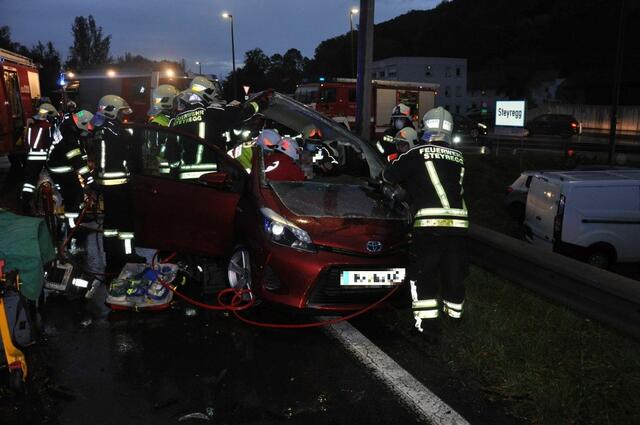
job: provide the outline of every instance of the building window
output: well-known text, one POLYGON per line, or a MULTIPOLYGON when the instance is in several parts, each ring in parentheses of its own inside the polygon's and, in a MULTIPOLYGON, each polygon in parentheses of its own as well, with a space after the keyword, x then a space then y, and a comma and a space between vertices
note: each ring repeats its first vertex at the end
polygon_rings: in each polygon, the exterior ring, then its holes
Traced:
POLYGON ((460 113, 460 105, 456 105, 455 107, 457 115, 458 114, 460 113))
POLYGON ((445 97, 450 97, 451 93, 450 92, 451 90, 449 86, 446 86, 445 89, 445 97))
POLYGON ((377 74, 376 72, 372 72, 372 77, 373 79, 377 78, 377 74))
POLYGON ((432 76, 432 67, 431 65, 427 65, 425 69, 425 76, 432 76))
POLYGON ((386 77, 385 76, 385 71, 380 71, 379 73, 379 77, 382 78, 386 77))
POLYGON ((397 71, 394 67, 394 69, 391 69, 387 70, 387 75, 389 78, 393 78, 397 76, 397 71))
POLYGON ((461 69, 460 67, 456 67, 456 76, 459 77, 461 76, 461 69))
POLYGON ((456 97, 461 97, 462 95, 461 87, 460 86, 456 86, 456 97))
POLYGON ((445 77, 451 77, 451 67, 449 66, 447 66, 445 72, 445 77))

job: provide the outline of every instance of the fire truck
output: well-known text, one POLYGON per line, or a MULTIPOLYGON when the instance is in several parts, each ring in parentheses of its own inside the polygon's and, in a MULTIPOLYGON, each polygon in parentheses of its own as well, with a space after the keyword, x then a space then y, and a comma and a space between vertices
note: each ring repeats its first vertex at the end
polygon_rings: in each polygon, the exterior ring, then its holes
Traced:
MULTIPOLYGON (((403 103, 411 108, 411 114, 415 124, 419 121, 423 114, 435 106, 435 99, 439 84, 382 80, 372 80, 372 133, 372 137, 378 138, 390 125, 391 112, 397 103, 403 103)), ((355 124, 356 106, 356 79, 339 78, 327 82, 323 81, 298 85, 294 97, 299 101, 330 117, 341 121, 346 119, 352 129, 355 124)))
POLYGON ((21 151, 25 147, 21 146, 23 130, 27 120, 34 115, 34 102, 41 97, 38 67, 30 58, 0 48, 0 71, 2 75, 0 82, 0 156, 21 151))
POLYGON ((138 70, 108 69, 103 71, 90 71, 79 74, 73 74, 65 84, 63 90, 66 98, 75 101, 80 109, 95 110, 101 97, 108 94, 118 95, 127 101, 133 112, 129 120, 143 124, 148 119, 147 113, 151 105, 152 90, 162 84, 171 84, 179 90, 183 90, 187 88, 193 76, 177 75, 174 71, 152 72, 142 72, 138 70))

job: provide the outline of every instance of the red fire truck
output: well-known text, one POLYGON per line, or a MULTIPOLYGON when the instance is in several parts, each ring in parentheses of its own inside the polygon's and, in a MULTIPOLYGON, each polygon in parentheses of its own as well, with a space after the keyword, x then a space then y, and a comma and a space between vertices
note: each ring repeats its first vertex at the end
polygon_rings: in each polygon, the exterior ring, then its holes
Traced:
MULTIPOLYGON (((379 80, 372 80, 373 96, 372 101, 372 122, 376 137, 383 133, 389 127, 391 112, 395 105, 401 102, 410 107, 414 121, 418 121, 424 113, 435 106, 435 98, 439 85, 426 83, 379 80)), ((346 118, 352 129, 355 123, 356 107, 356 79, 338 78, 331 81, 302 84, 297 88, 294 96, 299 101, 332 118, 346 118)))
POLYGON ((30 58, 0 48, 0 71, 2 75, 0 82, 0 156, 19 151, 24 147, 20 145, 24 127, 28 119, 33 116, 35 100, 41 97, 38 67, 30 58))

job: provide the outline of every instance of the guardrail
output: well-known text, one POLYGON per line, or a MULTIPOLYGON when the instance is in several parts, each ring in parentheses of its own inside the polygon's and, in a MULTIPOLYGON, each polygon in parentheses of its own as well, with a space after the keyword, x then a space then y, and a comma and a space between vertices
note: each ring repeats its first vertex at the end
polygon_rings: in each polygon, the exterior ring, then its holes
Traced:
POLYGON ((477 225, 472 225, 469 230, 468 244, 471 262, 497 275, 521 285, 535 292, 585 315, 590 318, 609 325, 640 340, 640 282, 603 270, 595 268, 579 261, 537 248, 527 243, 477 225))

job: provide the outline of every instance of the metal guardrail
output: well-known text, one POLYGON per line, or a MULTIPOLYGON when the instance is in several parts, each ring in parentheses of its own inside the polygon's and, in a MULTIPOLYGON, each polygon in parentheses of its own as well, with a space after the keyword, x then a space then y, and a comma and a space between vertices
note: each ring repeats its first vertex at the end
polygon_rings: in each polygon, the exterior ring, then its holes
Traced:
POLYGON ((579 261, 537 248, 527 243, 477 225, 472 225, 469 230, 468 244, 471 262, 499 276, 521 285, 556 302, 560 303, 590 318, 609 325, 640 340, 640 282, 603 270, 595 268, 579 261))

